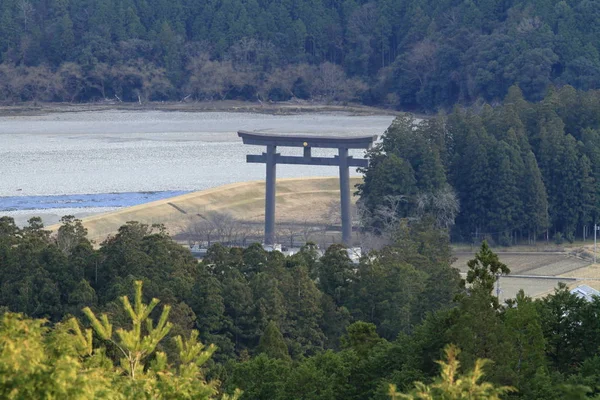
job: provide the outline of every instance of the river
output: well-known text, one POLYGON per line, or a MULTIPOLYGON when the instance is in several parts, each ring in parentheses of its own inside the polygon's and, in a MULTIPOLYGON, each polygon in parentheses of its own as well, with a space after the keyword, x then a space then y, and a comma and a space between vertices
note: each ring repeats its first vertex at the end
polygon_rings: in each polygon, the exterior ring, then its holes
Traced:
MULTIPOLYGON (((46 223, 54 223, 58 215, 73 214, 81 216, 154 200, 186 192, 205 189, 229 183, 264 179, 264 164, 245 164, 246 154, 263 152, 264 148, 243 145, 237 135, 238 130, 258 131, 267 133, 352 136, 351 135, 381 135, 393 120, 393 116, 355 116, 343 113, 328 113, 285 115, 217 112, 105 111, 53 113, 39 116, 0 117, 0 214, 7 214, 17 218, 21 224, 24 218, 37 213, 44 216, 46 223)), ((329 176, 338 174, 336 167, 280 165, 277 172, 278 177, 329 176)), ((334 150, 312 151, 317 156, 334 154, 334 150)), ((299 154, 299 149, 282 149, 281 154, 299 154)), ((362 156, 365 152, 357 151, 354 156, 362 156)))

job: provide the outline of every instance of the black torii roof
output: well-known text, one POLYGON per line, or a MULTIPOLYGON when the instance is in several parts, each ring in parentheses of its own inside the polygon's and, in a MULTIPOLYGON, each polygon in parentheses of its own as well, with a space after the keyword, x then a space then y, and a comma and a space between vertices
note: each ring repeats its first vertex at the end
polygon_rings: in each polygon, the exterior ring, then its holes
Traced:
POLYGON ((377 138, 377 135, 363 136, 351 136, 347 137, 339 136, 325 136, 303 135, 283 135, 271 134, 243 131, 239 131, 238 136, 242 138, 244 144, 255 145, 290 147, 332 148, 361 149, 368 149, 377 138))

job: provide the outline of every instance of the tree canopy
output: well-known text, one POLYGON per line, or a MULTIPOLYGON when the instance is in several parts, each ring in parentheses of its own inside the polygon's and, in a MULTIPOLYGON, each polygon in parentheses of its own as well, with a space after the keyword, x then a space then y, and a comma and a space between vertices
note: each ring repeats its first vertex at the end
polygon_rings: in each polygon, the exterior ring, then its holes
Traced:
POLYGON ((8 101, 93 101, 107 98, 131 101, 197 99, 287 100, 292 98, 349 101, 428 111, 451 107, 454 103, 497 102, 504 97, 512 85, 518 85, 528 100, 541 100, 550 86, 571 85, 581 90, 598 89, 600 84, 600 6, 589 0, 558 1, 522 0, 493 1, 373 0, 311 0, 289 1, 245 0, 92 0, 3 0, 0 10, 0 99, 8 101))
POLYGON ((0 220, 0 393, 7 398, 217 398, 225 393, 245 399, 335 399, 444 398, 460 398, 466 391, 509 399, 593 399, 600 381, 597 370, 600 345, 597 318, 600 299, 587 302, 570 293, 564 284, 544 299, 533 300, 521 293, 503 303, 495 297, 494 277, 509 270, 485 243, 469 265, 472 272, 463 283, 453 267, 447 234, 433 218, 425 216, 404 221, 394 229, 389 245, 350 265, 341 246, 333 246, 320 257, 310 245, 292 257, 265 251, 257 244, 244 249, 212 245, 203 261, 194 260, 189 251, 175 242, 160 228, 131 222, 97 248, 91 246, 79 221, 67 216, 59 233, 51 236, 36 217, 21 229, 8 216, 0 220), (458 362, 463 368, 463 375, 457 374, 458 362))
POLYGON ((452 227, 453 240, 461 242, 480 242, 485 239, 503 245, 525 242, 532 243, 539 239, 554 240, 559 244, 564 240, 573 241, 575 237, 583 238, 593 234, 592 224, 598 223, 600 191, 600 140, 600 91, 578 91, 569 86, 551 90, 540 103, 528 102, 518 87, 514 86, 509 89, 503 105, 465 108, 456 107, 452 112, 421 121, 409 116, 398 117, 383 135, 382 142, 369 152, 370 166, 364 169, 365 180, 358 188, 362 204, 369 210, 374 210, 365 221, 370 228, 380 232, 393 219, 430 215, 442 226, 452 227), (402 199, 391 208, 390 199, 402 199))

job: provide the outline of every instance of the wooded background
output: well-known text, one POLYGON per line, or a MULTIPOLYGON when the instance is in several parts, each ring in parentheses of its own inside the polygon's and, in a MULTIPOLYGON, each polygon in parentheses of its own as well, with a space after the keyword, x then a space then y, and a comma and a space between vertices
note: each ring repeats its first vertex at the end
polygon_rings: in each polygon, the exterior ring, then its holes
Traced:
POLYGON ((293 98, 346 102, 352 101, 411 110, 432 111, 458 103, 493 102, 503 99, 511 85, 518 84, 527 100, 541 100, 550 85, 570 84, 578 89, 598 88, 600 84, 600 3, 589 0, 552 1, 486 0, 473 1, 435 0, 302 0, 3 0, 0 9, 0 99, 13 102, 34 100, 53 101, 92 101, 108 98, 132 101, 197 99, 287 100, 293 98))

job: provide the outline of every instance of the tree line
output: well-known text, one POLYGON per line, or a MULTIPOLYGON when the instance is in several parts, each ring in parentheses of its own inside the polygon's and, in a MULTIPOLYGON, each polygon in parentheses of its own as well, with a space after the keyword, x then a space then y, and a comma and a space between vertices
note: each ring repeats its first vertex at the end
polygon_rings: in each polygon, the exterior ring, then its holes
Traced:
POLYGON ((497 102, 505 96, 510 86, 519 84, 527 100, 540 100, 550 86, 570 85, 582 90, 597 89, 600 81, 600 7, 595 1, 583 0, 552 2, 533 0, 434 1, 430 0, 313 0, 291 1, 247 0, 4 0, 0 6, 0 100, 12 102, 37 100, 50 101, 93 101, 107 98, 134 101, 196 99, 288 100, 294 98, 345 102, 352 101, 414 110, 433 111, 458 103, 497 102))
POLYGON ((286 346, 291 357, 301 358, 338 345, 340 333, 354 319, 377 322, 384 337, 393 339, 400 331, 407 331, 425 313, 442 307, 452 299, 459 276, 450 266, 451 256, 446 237, 424 223, 403 228, 410 251, 400 256, 386 251, 370 264, 355 266, 343 246, 333 245, 319 258, 315 244, 308 244, 297 254, 286 258, 279 252, 267 252, 257 243, 243 249, 214 244, 199 264, 189 250, 174 242, 162 228, 132 222, 120 228, 117 234, 103 242, 99 249, 93 248, 80 221, 67 216, 55 237, 51 237, 36 217, 25 228, 18 228, 10 217, 2 217, 1 221, 0 264, 0 304, 8 309, 55 322, 61 321, 65 315, 83 316, 80 310, 89 305, 94 310, 111 311, 120 307, 118 296, 130 293, 134 280, 144 281, 144 299, 159 298, 171 306, 171 321, 187 335, 192 327, 198 328, 204 341, 215 344, 220 348, 218 359, 226 359, 246 354, 253 355, 268 324, 274 322, 286 339, 286 346), (420 241, 436 239, 441 247, 419 255, 417 248, 420 241), (400 309, 387 305, 391 294, 405 305, 400 309), (392 276, 395 283, 385 283, 392 276))
POLYGON ((172 241, 161 226, 151 227, 131 221, 96 249, 88 240, 80 221, 67 216, 56 234, 50 236, 37 217, 19 229, 11 218, 0 217, 0 372, 0 392, 11 398, 59 396, 63 398, 85 398, 91 395, 107 398, 215 398, 226 393, 242 399, 419 399, 426 392, 457 400, 462 392, 479 393, 486 398, 545 399, 590 399, 599 392, 597 311, 600 300, 584 301, 561 286, 544 299, 532 300, 522 293, 502 304, 493 294, 496 277, 511 271, 484 242, 463 280, 451 266, 452 258, 447 234, 430 214, 415 218, 402 219, 390 234, 390 244, 352 264, 342 246, 333 244, 320 258, 311 243, 293 256, 264 251, 259 244, 243 249, 213 245, 202 262, 193 258, 188 250, 172 241), (464 375, 456 375, 460 363, 464 375), (159 297, 165 306, 157 307, 159 297))
MULTIPOLYGON (((393 210, 397 218, 415 217, 425 210, 452 227, 453 239, 464 242, 479 241, 485 238, 506 246, 520 242, 533 243, 540 238, 557 242, 593 236, 593 224, 598 223, 600 204, 600 91, 578 91, 569 86, 551 90, 540 103, 527 102, 518 87, 510 88, 503 105, 494 107, 487 105, 469 109, 455 108, 452 113, 419 122, 408 116, 398 118, 386 132, 381 143, 370 152, 370 166, 364 170, 365 179, 359 190, 364 207, 371 210, 389 209, 389 198, 402 199, 393 210)), ((367 219, 367 226, 377 231, 382 231, 386 220, 376 212, 367 219)))

